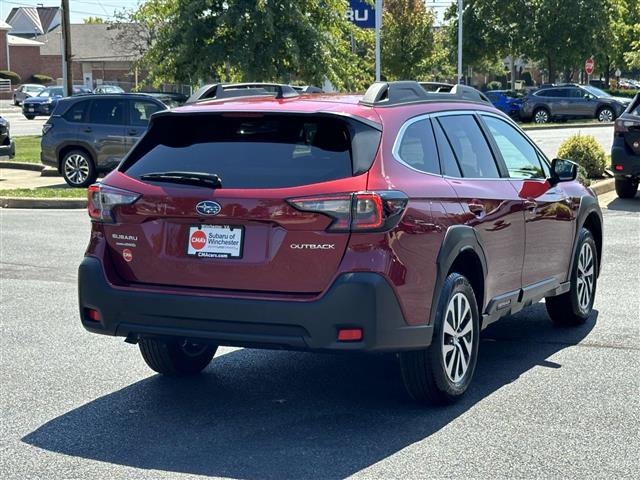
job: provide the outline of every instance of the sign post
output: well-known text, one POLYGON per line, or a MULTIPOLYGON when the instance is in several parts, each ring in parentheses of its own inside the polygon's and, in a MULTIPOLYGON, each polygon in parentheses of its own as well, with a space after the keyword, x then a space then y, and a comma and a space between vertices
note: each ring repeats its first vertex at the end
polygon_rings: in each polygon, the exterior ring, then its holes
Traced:
POLYGON ((587 85, 591 84, 590 83, 590 77, 594 70, 594 62, 592 57, 590 57, 585 61, 585 65, 584 67, 587 74, 587 85))
POLYGON ((463 76, 462 71, 462 57, 463 35, 463 11, 464 7, 463 4, 463 0, 458 0, 458 58, 457 73, 458 79, 457 83, 459 84, 463 83, 462 80, 463 76))
POLYGON ((375 0, 375 9, 363 0, 350 0, 347 12, 347 18, 358 27, 368 29, 375 28, 375 76, 377 82, 381 77, 380 33, 382 24, 382 0, 375 0))
POLYGON ((375 5, 375 35, 376 39, 375 52, 375 80, 380 82, 381 76, 381 41, 382 11, 382 0, 376 0, 375 5))

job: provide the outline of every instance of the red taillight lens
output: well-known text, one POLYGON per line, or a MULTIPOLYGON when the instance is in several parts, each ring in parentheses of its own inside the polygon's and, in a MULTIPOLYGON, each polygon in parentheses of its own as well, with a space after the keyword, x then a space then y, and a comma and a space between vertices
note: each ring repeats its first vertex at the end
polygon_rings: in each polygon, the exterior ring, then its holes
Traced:
POLYGON ((625 170, 624 169, 623 165, 616 165, 615 164, 614 169, 614 170, 619 171, 625 170))
POLYGON ((94 321, 98 322, 102 320, 100 313, 98 310, 88 308, 86 309, 85 309, 87 317, 88 318, 93 321, 94 321))
POLYGON ((358 328, 352 329, 339 329, 337 338, 339 341, 347 342, 352 341, 360 341, 363 337, 363 333, 362 329, 358 328))
POLYGON ((357 231, 384 231, 393 228, 399 221, 406 206, 408 199, 404 193, 396 191, 382 191, 378 192, 358 192, 346 194, 327 195, 314 197, 305 197, 287 200, 296 209, 303 211, 320 213, 330 217, 334 220, 326 230, 334 232, 357 231))
POLYGON ((93 221, 101 222, 114 223, 115 219, 113 212, 114 208, 121 205, 129 205, 135 202, 140 196, 140 194, 98 183, 91 185, 88 189, 88 211, 89 215, 93 221))

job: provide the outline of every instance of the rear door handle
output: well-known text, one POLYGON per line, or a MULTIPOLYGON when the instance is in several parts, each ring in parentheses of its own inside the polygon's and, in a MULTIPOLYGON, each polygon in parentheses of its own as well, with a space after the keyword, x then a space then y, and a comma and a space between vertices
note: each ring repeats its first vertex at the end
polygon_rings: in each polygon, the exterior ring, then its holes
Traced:
POLYGON ((467 204, 469 209, 475 216, 480 216, 484 215, 485 211, 484 207, 481 203, 471 202, 467 204))
POLYGON ((130 129, 128 132, 129 135, 133 136, 138 135, 139 131, 136 129, 130 129))
POLYGON ((90 127, 86 127, 82 130, 86 133, 90 133, 92 132, 92 128, 90 127))

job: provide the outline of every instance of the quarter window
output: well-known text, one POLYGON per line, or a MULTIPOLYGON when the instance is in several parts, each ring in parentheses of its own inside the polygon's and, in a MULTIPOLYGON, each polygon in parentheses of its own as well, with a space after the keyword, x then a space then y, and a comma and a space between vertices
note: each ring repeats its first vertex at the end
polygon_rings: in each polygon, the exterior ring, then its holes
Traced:
POLYGON ((492 153, 486 140, 475 118, 471 115, 455 115, 438 117, 447 138, 453 150, 464 177, 473 178, 501 178, 492 153))
POLYGON ((86 122, 86 114, 89 101, 82 101, 74 104, 64 115, 65 120, 72 122, 86 122))
POLYGON ((483 116, 491 134, 495 141, 507 167, 510 177, 522 179, 544 179, 545 175, 539 160, 535 149, 516 129, 504 121, 492 116, 483 116))
POLYGON ((429 119, 423 119, 414 122, 407 127, 402 137, 397 154, 404 163, 415 169, 423 172, 439 174, 440 170, 437 151, 431 123, 429 119))

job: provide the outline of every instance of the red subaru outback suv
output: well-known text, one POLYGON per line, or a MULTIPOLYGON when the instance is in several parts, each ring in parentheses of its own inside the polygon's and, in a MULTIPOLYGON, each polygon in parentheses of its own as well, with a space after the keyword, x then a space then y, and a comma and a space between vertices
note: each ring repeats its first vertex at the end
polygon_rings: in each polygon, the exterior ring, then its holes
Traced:
POLYGON ((420 402, 445 403, 456 400, 468 389, 476 364, 481 329, 544 298, 550 318, 560 325, 582 324, 592 311, 602 249, 602 217, 595 194, 576 181, 576 165, 566 160, 549 161, 511 120, 485 102, 477 90, 458 86, 448 93, 428 93, 415 82, 375 83, 364 95, 297 95, 284 86, 273 93, 208 101, 154 114, 147 132, 113 173, 89 189, 90 242, 79 271, 79 306, 83 326, 91 332, 125 337, 128 343, 137 343, 147 364, 158 373, 175 376, 198 373, 210 363, 218 345, 326 351, 397 352, 404 382, 410 395, 420 402))

